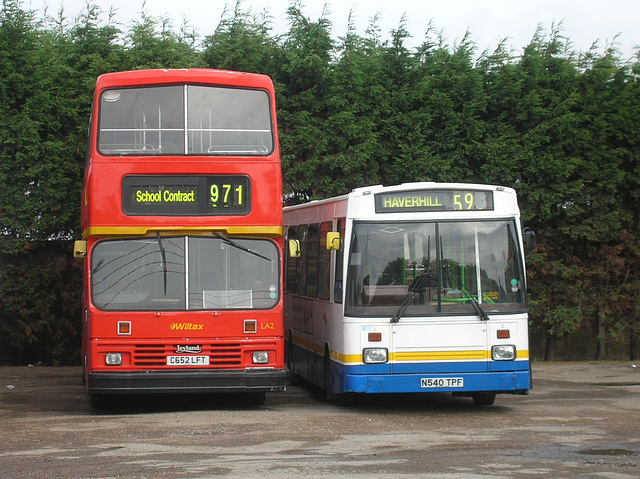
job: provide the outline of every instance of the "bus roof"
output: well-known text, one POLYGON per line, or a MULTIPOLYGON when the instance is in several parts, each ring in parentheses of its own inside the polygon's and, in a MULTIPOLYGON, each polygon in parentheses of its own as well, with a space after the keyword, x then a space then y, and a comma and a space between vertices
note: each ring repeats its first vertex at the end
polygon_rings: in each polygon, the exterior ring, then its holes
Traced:
POLYGON ((269 89, 273 88, 272 80, 267 75, 223 70, 207 69, 196 69, 154 69, 107 73, 98 77, 96 84, 96 90, 134 85, 148 85, 185 83, 199 83, 229 85, 245 87, 269 89))
POLYGON ((431 190, 448 190, 452 189, 457 190, 491 190, 515 192, 512 188, 503 186, 482 184, 464 183, 421 182, 410 182, 389 186, 377 185, 361 187, 353 189, 350 195, 367 194, 366 192, 375 193, 383 191, 407 191, 424 189, 431 190))
POLYGON ((314 200, 301 204, 284 207, 285 211, 294 209, 335 202, 371 194, 383 192, 422 190, 470 190, 501 191, 515 195, 515 191, 513 188, 495 185, 464 183, 419 182, 411 182, 392 186, 376 185, 354 188, 350 193, 334 197, 318 200, 314 200))

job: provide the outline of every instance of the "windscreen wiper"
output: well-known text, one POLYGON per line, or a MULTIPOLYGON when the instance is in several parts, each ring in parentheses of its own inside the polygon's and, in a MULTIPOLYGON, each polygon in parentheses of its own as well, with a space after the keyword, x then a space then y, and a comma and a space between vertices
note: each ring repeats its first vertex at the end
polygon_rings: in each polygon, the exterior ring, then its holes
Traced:
POLYGON ((397 311, 391 318, 390 323, 397 323, 404 314, 409 305, 412 303, 414 298, 416 294, 422 286, 427 276, 428 275, 424 274, 415 279, 408 292, 407 295, 397 311))
POLYGON ((167 291, 167 267, 165 250, 162 243, 161 237, 159 232, 157 232, 157 240, 161 254, 163 270, 163 276, 164 294, 166 297, 167 291))
POLYGON ((462 284, 461 289, 463 293, 471 302, 479 316, 482 321, 487 321, 490 319, 488 315, 480 305, 476 298, 468 292, 468 291, 462 284))
POLYGON ((262 255, 249 249, 230 239, 222 234, 218 232, 213 231, 212 234, 220 239, 227 244, 238 249, 266 260, 267 261, 271 262, 272 259, 262 255))
MULTIPOLYGON (((481 306, 475 297, 467 290, 462 281, 459 271, 457 275, 456 275, 460 289, 465 296, 472 304, 474 308, 480 317, 481 321, 487 321, 490 319, 488 315, 481 306)), ((448 265, 449 269, 453 270, 452 265, 448 265)), ((447 267, 445 266, 444 270, 446 271, 447 267)))

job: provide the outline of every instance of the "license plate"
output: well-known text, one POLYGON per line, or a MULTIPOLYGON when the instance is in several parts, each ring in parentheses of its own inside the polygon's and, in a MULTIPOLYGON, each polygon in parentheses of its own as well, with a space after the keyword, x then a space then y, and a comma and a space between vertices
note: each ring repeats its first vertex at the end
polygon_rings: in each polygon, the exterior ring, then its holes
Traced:
POLYGON ((421 378, 421 388, 460 388, 464 387, 464 379, 460 377, 446 377, 442 378, 421 378))
POLYGON ((198 366, 209 365, 209 356, 167 356, 167 366, 189 366, 196 365, 198 366))

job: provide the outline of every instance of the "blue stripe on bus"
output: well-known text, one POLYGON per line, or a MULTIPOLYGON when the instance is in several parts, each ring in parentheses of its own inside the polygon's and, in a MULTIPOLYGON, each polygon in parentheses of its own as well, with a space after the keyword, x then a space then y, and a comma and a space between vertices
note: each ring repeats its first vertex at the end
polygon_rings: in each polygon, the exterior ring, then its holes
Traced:
MULTIPOLYGON (((345 366, 339 363, 332 363, 333 393, 351 392, 366 393, 405 393, 428 392, 471 392, 475 391, 510 392, 526 392, 530 387, 529 361, 510 362, 510 370, 500 370, 487 371, 487 363, 423 363, 402 365, 403 372, 398 371, 397 365, 393 365, 394 370, 391 374, 390 365, 345 366), (422 381, 426 378, 436 379, 441 378, 463 378, 464 387, 446 387, 428 388, 422 387, 422 381)), ((496 364, 492 361, 491 366, 496 364)))

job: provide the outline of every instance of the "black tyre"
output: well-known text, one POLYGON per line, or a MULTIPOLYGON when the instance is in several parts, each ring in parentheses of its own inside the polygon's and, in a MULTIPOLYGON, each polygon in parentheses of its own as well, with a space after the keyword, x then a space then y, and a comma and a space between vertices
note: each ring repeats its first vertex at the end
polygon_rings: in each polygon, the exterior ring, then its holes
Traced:
POLYGON ((248 404, 252 406, 259 406, 264 405, 264 404, 266 400, 266 393, 264 392, 252 392, 250 393, 246 393, 245 398, 248 404))
POLYGON ((290 332, 286 352, 287 359, 286 361, 289 374, 289 382, 291 386, 297 386, 301 384, 301 379, 299 375, 295 371, 294 351, 293 345, 292 336, 290 332))
POLYGON ((494 404, 496 397, 496 393, 473 393, 472 397, 474 405, 479 406, 490 406, 494 404))

